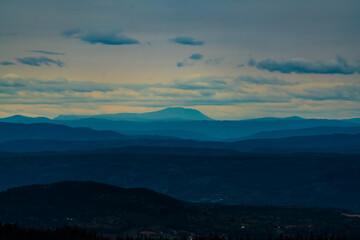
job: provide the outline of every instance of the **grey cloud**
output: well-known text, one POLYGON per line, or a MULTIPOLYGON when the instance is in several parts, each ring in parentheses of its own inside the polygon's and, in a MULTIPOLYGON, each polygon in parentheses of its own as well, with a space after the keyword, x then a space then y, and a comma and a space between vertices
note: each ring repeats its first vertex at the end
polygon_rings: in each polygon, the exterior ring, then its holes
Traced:
POLYGON ((9 94, 15 94, 20 91, 36 92, 49 93, 58 93, 70 91, 71 92, 91 92, 96 91, 105 92, 112 91, 118 88, 118 85, 105 84, 88 81, 81 82, 79 81, 70 81, 66 79, 46 80, 37 79, 31 78, 12 78, 0 77, 0 86, 2 87, 1 92, 9 94))
POLYGON ((226 88, 229 87, 228 82, 224 80, 204 77, 206 78, 201 79, 189 80, 185 81, 181 80, 175 80, 168 84, 162 84, 158 83, 152 84, 127 84, 121 85, 122 87, 136 91, 142 91, 151 88, 175 89, 184 90, 221 90, 226 88))
POLYGON ((267 70, 271 72, 291 73, 310 74, 353 74, 360 71, 360 66, 355 66, 349 65, 345 59, 337 55, 336 61, 320 61, 312 62, 309 60, 301 58, 293 58, 281 61, 271 60, 273 59, 268 59, 257 62, 252 59, 249 60, 248 65, 255 68, 262 70, 267 70))
POLYGON ((254 59, 250 58, 248 62, 248 66, 251 66, 252 67, 256 65, 256 61, 254 59))
POLYGON ((163 106, 167 104, 174 103, 188 106, 195 105, 234 105, 240 103, 289 103, 295 99, 300 99, 316 101, 337 100, 356 101, 360 101, 360 90, 358 85, 351 84, 345 85, 339 85, 332 87, 310 86, 308 84, 290 83, 280 79, 275 79, 257 78, 249 76, 231 77, 222 77, 211 76, 191 79, 178 79, 168 83, 144 84, 109 84, 86 81, 69 81, 65 79, 45 80, 29 78, 0 77, 0 98, 2 102, 7 103, 37 104, 39 103, 54 104, 90 102, 93 103, 125 103, 129 106, 145 106, 156 105, 163 106), (299 84, 295 88, 291 85, 299 84), (260 84, 262 87, 255 87, 260 84))
POLYGON ((4 62, 0 62, 0 65, 4 66, 8 66, 15 65, 15 63, 14 62, 6 61, 2 61, 4 62))
POLYGON ((192 66, 196 63, 194 61, 190 61, 187 59, 185 59, 181 62, 177 62, 177 67, 179 68, 188 66, 192 66))
POLYGON ((63 62, 59 60, 55 60, 50 58, 44 57, 25 57, 23 58, 17 58, 16 60, 22 64, 32 66, 40 66, 45 65, 49 66, 52 65, 56 65, 63 68, 64 64, 63 62))
POLYGON ((184 67, 184 65, 185 67, 184 62, 178 62, 177 65, 178 68, 184 67))
POLYGON ((240 77, 235 80, 235 81, 239 83, 243 82, 260 85, 277 85, 281 86, 292 85, 300 84, 297 82, 291 82, 276 78, 256 78, 247 76, 245 77, 240 77))
POLYGON ((176 38, 169 40, 171 41, 179 44, 186 45, 201 46, 205 44, 205 42, 203 41, 195 40, 194 38, 190 37, 176 37, 176 38))
POLYGON ((198 53, 194 53, 196 54, 192 54, 190 57, 186 58, 182 61, 177 63, 177 67, 179 68, 187 66, 191 66, 195 64, 195 62, 201 60, 203 57, 203 55, 198 53))
POLYGON ((203 55, 198 53, 196 53, 192 55, 188 58, 194 60, 199 60, 203 58, 203 55))
POLYGON ((123 35, 121 31, 101 32, 83 32, 79 30, 76 29, 74 30, 63 31, 62 34, 64 37, 71 38, 76 38, 88 43, 93 44, 114 45, 128 45, 139 44, 139 41, 136 40, 127 36, 123 35))
POLYGON ((222 63, 224 59, 222 58, 224 57, 219 57, 217 58, 213 58, 206 60, 205 64, 206 63, 208 65, 217 65, 221 64, 221 61, 222 63))
POLYGON ((66 30, 61 33, 61 35, 67 38, 73 37, 81 33, 82 32, 78 29, 69 29, 71 30, 66 30))
POLYGON ((208 78, 204 77, 206 78, 192 80, 184 81, 175 80, 173 83, 167 86, 172 88, 184 90, 223 90, 229 87, 229 82, 224 80, 218 79, 208 78))
POLYGON ((320 87, 306 88, 304 89, 300 92, 292 92, 290 93, 293 97, 298 98, 307 99, 315 101, 335 100, 354 101, 360 101, 360 86, 354 85, 336 85, 338 86, 326 87, 320 87))
POLYGON ((53 52, 49 51, 37 50, 32 50, 30 51, 29 52, 44 54, 51 55, 65 55, 65 53, 53 52))
POLYGON ((154 87, 155 88, 166 88, 170 89, 191 90, 209 90, 221 92, 242 92, 243 84, 241 83, 248 83, 256 85, 263 85, 284 86, 288 86, 300 84, 297 82, 289 82, 281 79, 275 78, 266 78, 246 76, 241 76, 236 78, 214 77, 205 77, 189 80, 174 80, 168 84, 146 84, 148 85, 140 84, 132 84, 122 85, 123 87, 137 91, 146 89, 154 87))

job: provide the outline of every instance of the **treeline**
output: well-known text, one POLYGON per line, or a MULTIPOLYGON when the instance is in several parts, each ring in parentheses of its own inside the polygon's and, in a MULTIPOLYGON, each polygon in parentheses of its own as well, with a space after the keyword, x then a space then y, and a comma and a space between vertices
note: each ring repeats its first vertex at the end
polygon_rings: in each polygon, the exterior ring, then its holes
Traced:
MULTIPOLYGON (((72 227, 67 225, 53 229, 43 229, 23 228, 16 224, 5 223, 0 223, 0 240, 252 240, 248 237, 244 238, 234 238, 227 236, 212 235, 204 236, 192 236, 174 237, 175 236, 168 237, 154 237, 139 235, 132 237, 128 236, 124 237, 119 236, 117 237, 108 237, 99 235, 94 232, 90 232, 80 228, 72 227)), ((326 235, 314 235, 310 234, 309 236, 299 236, 293 237, 280 235, 276 237, 269 236, 262 239, 275 240, 354 240, 359 239, 360 236, 351 238, 330 236, 326 235)))

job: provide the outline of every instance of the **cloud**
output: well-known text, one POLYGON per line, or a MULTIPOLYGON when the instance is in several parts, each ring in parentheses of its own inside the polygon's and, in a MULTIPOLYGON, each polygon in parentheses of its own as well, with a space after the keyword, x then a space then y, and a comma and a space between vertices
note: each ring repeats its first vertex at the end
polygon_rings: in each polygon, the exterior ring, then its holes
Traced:
POLYGON ((22 64, 26 65, 35 66, 40 66, 45 65, 49 66, 52 65, 56 65, 63 68, 64 64, 62 61, 58 60, 54 60, 50 58, 44 57, 25 57, 23 58, 17 58, 16 60, 22 64))
POLYGON ((15 63, 14 62, 6 61, 2 61, 4 62, 0 62, 0 65, 4 66, 8 66, 15 65, 15 63))
POLYGON ((194 60, 199 60, 203 58, 203 55, 199 54, 200 53, 196 53, 192 55, 188 58, 194 60))
POLYGON ((23 78, 16 76, 9 77, 5 76, 0 78, 0 100, 5 104, 51 104, 62 105, 66 103, 100 103, 104 102, 111 103, 121 103, 131 106, 167 106, 167 104, 188 106, 197 105, 232 105, 242 102, 279 102, 290 101, 289 97, 282 94, 275 94, 264 89, 258 90, 238 82, 236 78, 222 77, 206 77, 190 79, 182 79, 174 80, 167 84, 109 84, 86 81, 71 81, 64 79, 47 80, 45 79, 23 78))
MULTIPOLYGON (((178 68, 184 67, 185 65, 185 63, 183 62, 178 62, 177 65, 178 68)), ((187 66, 188 66, 188 65, 187 64, 187 66)))
POLYGON ((66 79, 45 80, 41 79, 29 78, 22 78, 16 75, 6 75, 0 78, 0 85, 2 88, 0 92, 10 94, 16 94, 19 92, 29 92, 46 93, 50 93, 75 92, 81 93, 88 92, 98 91, 99 92, 106 92, 113 91, 119 87, 116 85, 99 83, 88 81, 70 81, 66 79))
POLYGON ((32 50, 28 52, 38 53, 50 55, 65 55, 65 53, 53 52, 49 51, 37 50, 32 50))
POLYGON ((69 29, 71 30, 66 30, 61 33, 61 35, 67 38, 70 38, 75 36, 81 33, 82 32, 78 29, 69 29))
POLYGON ((191 57, 186 58, 182 61, 177 63, 177 67, 179 68, 187 66, 191 66, 195 64, 195 62, 200 60, 203 59, 203 55, 198 53, 195 53, 190 56, 191 57))
POLYGON ((76 38, 81 40, 81 41, 93 44, 114 45, 128 45, 139 44, 139 41, 136 40, 127 36, 123 35, 121 31, 101 32, 83 32, 77 29, 72 29, 74 30, 70 30, 64 31, 63 30, 62 35, 67 38, 76 38))
POLYGON ((174 42, 179 44, 186 45, 201 46, 205 44, 205 42, 203 41, 195 40, 194 38, 190 37, 177 37, 173 39, 170 39, 170 41, 174 42))
POLYGON ((292 85, 296 85, 300 83, 296 82, 291 82, 276 78, 263 78, 259 77, 255 78, 256 77, 245 76, 247 77, 240 77, 236 79, 236 82, 240 83, 242 82, 254 84, 259 85, 276 85, 283 86, 292 85))
POLYGON ((268 59, 257 62, 253 59, 249 59, 248 66, 255 67, 261 70, 267 70, 271 72, 279 72, 288 74, 288 73, 311 74, 353 74, 360 71, 360 66, 355 66, 349 65, 345 59, 339 56, 337 56, 336 60, 328 61, 320 61, 312 62, 309 60, 301 58, 293 58, 281 61, 279 61, 268 59))
POLYGON ((168 87, 185 90, 213 90, 215 91, 220 90, 224 90, 228 88, 229 88, 230 80, 227 80, 221 77, 206 77, 204 78, 199 78, 187 80, 186 81, 180 80, 174 80, 172 84, 168 85, 168 87))
POLYGON ((222 63, 224 59, 222 58, 224 57, 219 57, 217 58, 212 58, 205 61, 206 65, 218 65, 222 63))
MULTIPOLYGON (((170 83, 166 84, 150 84, 146 85, 140 84, 131 84, 123 85, 123 87, 139 93, 139 96, 155 96, 170 102, 188 106, 197 105, 235 105, 239 103, 252 102, 290 102, 292 97, 287 94, 282 94, 274 93, 274 90, 270 91, 268 89, 275 89, 273 85, 267 85, 256 87, 257 84, 246 83, 237 81, 240 78, 226 77, 213 77, 202 77, 190 79, 180 79, 174 80, 170 83)), ((157 102, 157 104, 164 104, 162 102, 157 102)), ((274 86, 278 88, 283 86, 274 86)))
POLYGON ((338 106, 345 104, 353 106, 360 101, 360 85, 357 81, 340 83, 336 82, 323 82, 319 83, 307 82, 292 82, 281 79, 247 76, 232 77, 228 76, 209 76, 175 79, 167 83, 138 84, 132 83, 123 84, 115 83, 104 83, 88 81, 72 81, 65 79, 46 79, 22 78, 13 74, 0 77, 0 103, 7 105, 15 104, 32 105, 28 108, 34 109, 40 104, 54 105, 54 108, 59 107, 65 108, 69 106, 72 107, 77 104, 83 104, 84 108, 109 104, 120 106, 153 107, 182 106, 235 106, 241 104, 245 107, 249 104, 260 104, 264 111, 270 110, 265 106, 279 105, 278 111, 291 111, 295 108, 309 109, 309 104, 317 105, 326 104, 330 101, 338 106))
POLYGON ((248 62, 248 66, 249 66, 253 67, 256 66, 256 61, 254 59, 250 58, 248 62))
POLYGON ((360 101, 360 85, 349 84, 347 85, 323 86, 306 87, 299 91, 293 91, 289 93, 295 98, 302 99, 306 99, 316 101, 336 100, 347 101, 360 101))

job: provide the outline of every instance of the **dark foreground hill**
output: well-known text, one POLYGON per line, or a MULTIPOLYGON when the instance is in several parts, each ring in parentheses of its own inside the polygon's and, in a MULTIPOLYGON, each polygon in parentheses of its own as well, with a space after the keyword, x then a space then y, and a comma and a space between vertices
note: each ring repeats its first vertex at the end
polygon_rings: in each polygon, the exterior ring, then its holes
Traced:
POLYGON ((290 153, 286 154, 254 153, 241 153, 233 151, 210 149, 178 148, 131 147, 110 150, 39 153, 0 153, 0 190, 27 184, 41 184, 68 180, 97 181, 124 187, 145 187, 180 199, 201 202, 217 202, 225 204, 270 205, 285 206, 289 205, 343 208, 356 212, 360 212, 360 178, 360 155, 326 153, 290 153))
POLYGON ((239 237, 249 237, 253 239, 263 239, 269 235, 276 236, 280 234, 296 236, 296 234, 306 235, 326 233, 330 235, 349 237, 360 237, 360 219, 347 214, 341 210, 316 208, 292 207, 258 207, 236 206, 224 206, 216 204, 198 204, 181 201, 146 189, 125 189, 103 184, 91 182, 62 182, 48 185, 34 185, 11 189, 0 193, 0 217, 2 221, 11 222, 18 222, 21 226, 53 228, 65 224, 97 231, 101 233, 107 233, 136 235, 144 231, 156 235, 161 232, 174 236, 178 234, 190 235, 194 234, 207 235, 212 233, 220 235, 224 234, 239 237))

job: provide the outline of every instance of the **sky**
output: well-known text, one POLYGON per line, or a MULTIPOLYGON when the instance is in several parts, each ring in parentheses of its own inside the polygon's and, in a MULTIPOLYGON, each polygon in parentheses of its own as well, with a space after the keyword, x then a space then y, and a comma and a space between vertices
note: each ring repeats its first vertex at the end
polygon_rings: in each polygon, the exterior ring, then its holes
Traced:
POLYGON ((121 0, 0 0, 0 117, 16 115, 56 117, 61 114, 96 114, 126 112, 146 112, 171 107, 182 107, 198 109, 211 118, 229 120, 269 117, 301 116, 307 118, 332 118, 336 119, 360 117, 360 1, 356 0, 271 0, 121 0))

